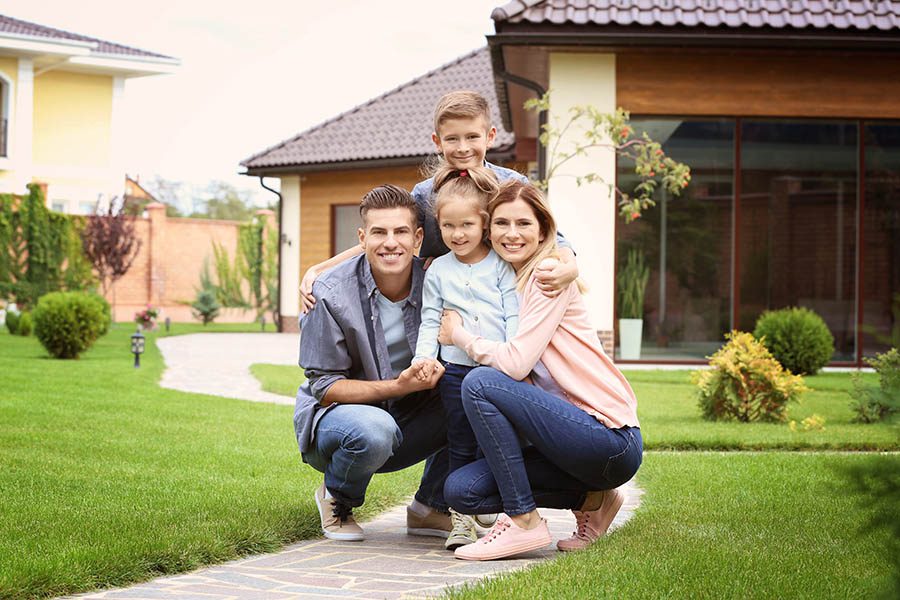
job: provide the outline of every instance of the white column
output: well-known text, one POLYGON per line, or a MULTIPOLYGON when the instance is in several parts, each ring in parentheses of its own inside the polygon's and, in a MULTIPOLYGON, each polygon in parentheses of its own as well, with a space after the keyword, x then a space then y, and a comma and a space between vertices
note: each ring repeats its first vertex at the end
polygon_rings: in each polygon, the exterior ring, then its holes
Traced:
POLYGON ((15 99, 15 123, 11 131, 13 139, 8 141, 13 151, 12 158, 14 164, 17 193, 25 193, 25 185, 31 182, 32 176, 33 152, 33 142, 34 82, 33 59, 26 57, 19 57, 15 99))
MULTIPOLYGON (((594 149, 581 156, 574 158, 561 167, 549 183, 549 199, 560 229, 575 248, 581 277, 590 288, 586 300, 595 328, 599 331, 611 331, 613 327, 614 304, 615 202, 608 187, 597 183, 578 186, 573 175, 583 175, 589 172, 599 173, 608 183, 615 183, 615 156, 608 149, 594 149)), ((562 125, 568 121, 570 107, 577 105, 592 105, 605 112, 613 112, 616 108, 615 56, 611 54, 565 53, 551 53, 549 80, 551 95, 550 123, 562 125)), ((583 131, 570 128, 559 145, 560 151, 566 151, 583 131)), ((553 157, 549 156, 547 164, 553 164, 553 157)))
POLYGON ((300 313, 299 289, 300 281, 300 231, 301 217, 300 213, 301 187, 299 176, 283 176, 281 180, 282 213, 281 268, 280 295, 280 310, 285 319, 293 319, 295 323, 300 313))
POLYGON ((110 176, 109 189, 103 191, 110 197, 124 195, 125 177, 125 158, 124 153, 125 149, 126 133, 125 129, 126 125, 123 101, 124 97, 125 78, 121 76, 113 76, 112 82, 111 129, 109 166, 110 176))

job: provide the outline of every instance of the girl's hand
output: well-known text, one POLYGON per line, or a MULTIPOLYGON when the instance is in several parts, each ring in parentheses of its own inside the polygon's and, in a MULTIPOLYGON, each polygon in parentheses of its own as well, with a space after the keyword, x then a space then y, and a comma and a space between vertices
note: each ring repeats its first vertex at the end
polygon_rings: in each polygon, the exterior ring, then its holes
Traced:
POLYGON ((567 257, 564 250, 560 251, 564 258, 560 260, 549 258, 542 261, 535 268, 534 273, 537 285, 544 295, 550 298, 554 298, 564 291, 578 276, 578 267, 570 250, 567 257))
POLYGON ((438 342, 442 345, 453 345, 452 336, 455 328, 462 325, 462 319, 456 311, 450 310, 444 310, 442 315, 441 322, 438 338, 438 342))

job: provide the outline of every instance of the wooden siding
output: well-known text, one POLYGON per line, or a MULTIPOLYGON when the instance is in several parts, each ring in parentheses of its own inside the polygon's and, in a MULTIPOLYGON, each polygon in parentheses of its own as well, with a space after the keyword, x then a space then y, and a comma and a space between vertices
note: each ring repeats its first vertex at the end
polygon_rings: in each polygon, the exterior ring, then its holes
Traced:
POLYGON ((900 118, 900 57, 884 55, 820 53, 816 54, 794 54, 669 51, 665 52, 621 53, 617 55, 617 104, 638 115, 722 115, 783 117, 900 118))

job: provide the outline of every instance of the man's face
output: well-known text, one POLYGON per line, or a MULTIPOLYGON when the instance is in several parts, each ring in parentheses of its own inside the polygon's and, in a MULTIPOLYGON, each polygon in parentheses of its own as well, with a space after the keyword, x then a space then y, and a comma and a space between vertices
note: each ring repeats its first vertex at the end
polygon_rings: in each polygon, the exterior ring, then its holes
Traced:
POLYGON ((403 275, 411 265, 415 251, 420 247, 423 239, 423 231, 417 224, 415 215, 407 208, 398 207, 385 209, 372 209, 367 212, 363 225, 358 232, 360 245, 364 251, 375 276, 403 275))
POLYGON ((491 145, 496 134, 496 128, 488 127, 484 116, 472 118, 447 119, 441 123, 437 132, 433 133, 433 140, 438 150, 453 168, 461 170, 483 165, 486 152, 491 145))

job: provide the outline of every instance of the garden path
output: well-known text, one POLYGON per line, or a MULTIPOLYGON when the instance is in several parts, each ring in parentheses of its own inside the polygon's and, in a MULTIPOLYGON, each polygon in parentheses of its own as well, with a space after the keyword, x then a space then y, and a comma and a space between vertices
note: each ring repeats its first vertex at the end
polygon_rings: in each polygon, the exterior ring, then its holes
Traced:
POLYGON ((254 401, 293 405, 294 398, 263 391, 259 382, 250 372, 249 367, 254 363, 297 365, 299 338, 298 334, 254 333, 200 333, 180 336, 157 338, 156 343, 162 354, 166 367, 160 383, 162 387, 189 392, 208 394, 254 401))
MULTIPOLYGON (((488 562, 459 561, 443 548, 443 539, 407 536, 405 532, 405 506, 399 506, 364 524, 367 537, 363 543, 341 542, 325 539, 306 540, 289 546, 277 553, 246 558, 184 574, 159 578, 129 587, 81 594, 78 598, 117 600, 290 600, 326 598, 422 598, 440 595, 447 587, 475 583, 485 577, 523 568, 556 556, 555 541, 568 536, 574 528, 574 519, 570 511, 542 509, 553 535, 554 545, 516 559, 488 562)), ((237 334, 215 333, 158 338, 157 342, 167 366, 160 385, 174 389, 250 400, 293 404, 293 399, 262 391, 248 368, 253 363, 296 364, 297 334, 237 334)), ((640 503, 641 489, 629 482, 625 487, 626 501, 610 530, 616 529, 629 520, 640 503)))

